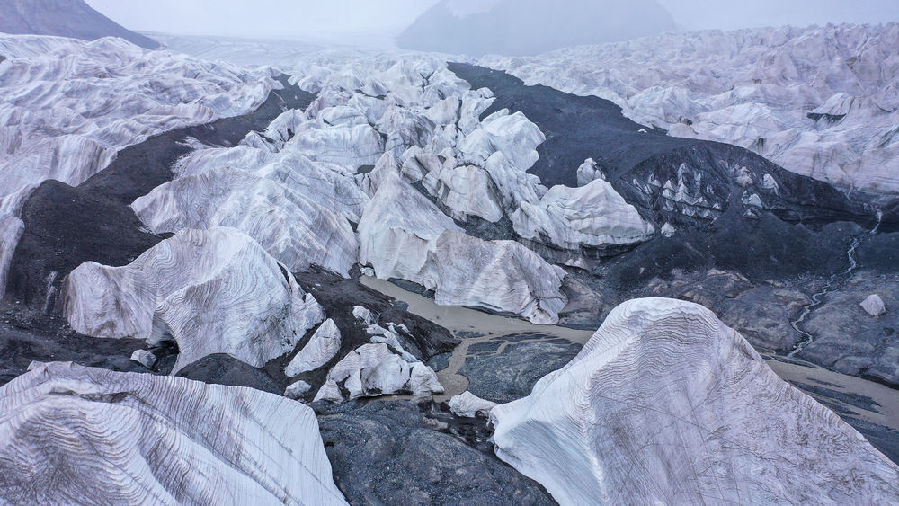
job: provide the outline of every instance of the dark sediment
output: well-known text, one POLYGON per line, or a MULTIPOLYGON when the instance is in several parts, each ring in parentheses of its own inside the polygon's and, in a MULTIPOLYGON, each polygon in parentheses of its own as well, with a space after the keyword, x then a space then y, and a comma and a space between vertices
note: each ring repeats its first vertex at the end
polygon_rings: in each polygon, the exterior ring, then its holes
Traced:
POLYGON ((76 188, 57 181, 48 181, 39 186, 24 204, 21 217, 25 225, 24 233, 15 251, 8 278, 7 297, 33 306, 47 303, 49 288, 57 288, 65 276, 83 262, 93 261, 112 266, 123 266, 166 237, 143 232, 141 224, 128 205, 134 200, 173 178, 172 167, 177 160, 192 150, 184 142, 190 137, 208 145, 230 146, 236 144, 251 131, 263 129, 286 108, 304 108, 315 97, 293 86, 275 92, 255 111, 243 116, 218 120, 209 124, 170 131, 151 138, 142 143, 122 150, 109 166, 76 188), (55 281, 50 284, 51 272, 55 281))
POLYGON ((244 386, 279 395, 283 393, 285 389, 279 388, 264 370, 255 368, 229 355, 220 353, 209 355, 180 369, 176 376, 191 379, 205 383, 229 386, 244 386))
MULTIPOLYGON (((461 431, 409 402, 377 402, 357 402, 336 406, 318 406, 318 419, 325 448, 334 470, 335 482, 351 504, 482 504, 491 505, 556 504, 537 483, 522 475, 490 453, 470 447, 461 436, 453 433, 461 431)), ((484 420, 472 421, 482 425, 484 420)))
POLYGON ((367 332, 367 325, 352 314, 353 308, 358 305, 369 309, 380 325, 386 329, 389 323, 406 326, 410 332, 406 334, 398 329, 398 337, 404 348, 418 359, 426 362, 434 356, 452 351, 459 342, 448 330, 430 321, 408 312, 405 304, 366 287, 359 282, 359 270, 355 268, 350 279, 345 279, 338 275, 313 266, 309 271, 293 273, 302 288, 313 295, 324 308, 327 317, 333 319, 341 333, 341 348, 333 359, 321 368, 290 378, 284 376, 284 369, 298 352, 306 345, 314 330, 310 331, 300 342, 292 353, 269 362, 266 366, 266 372, 283 388, 297 380, 303 380, 313 386, 306 396, 309 401, 324 382, 329 370, 351 351, 368 342, 372 336, 367 332))
POLYGON ((469 348, 465 364, 458 372, 469 379, 468 391, 484 399, 499 403, 506 403, 529 395, 534 385, 540 378, 566 365, 580 352, 582 346, 565 340, 538 334, 522 334, 524 335, 503 336, 486 342, 473 344, 469 348))

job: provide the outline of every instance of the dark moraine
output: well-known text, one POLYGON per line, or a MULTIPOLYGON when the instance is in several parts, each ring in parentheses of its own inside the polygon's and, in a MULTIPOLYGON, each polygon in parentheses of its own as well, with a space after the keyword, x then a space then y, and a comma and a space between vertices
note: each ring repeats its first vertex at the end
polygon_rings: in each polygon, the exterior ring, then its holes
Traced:
POLYGON ((453 434, 444 422, 409 402, 356 402, 335 406, 317 405, 319 425, 327 454, 333 466, 335 482, 351 504, 528 505, 556 504, 543 488, 501 461, 490 452, 475 449, 453 434))
POLYGON ((469 347, 465 364, 458 372, 470 380, 468 391, 482 398, 499 403, 507 403, 524 397, 530 394, 533 387, 539 379, 552 372, 565 366, 580 352, 582 345, 540 334, 523 334, 498 337, 489 341, 474 344, 469 347))
POLYGON ((600 268, 611 287, 630 291, 653 277, 668 276, 676 269, 687 271, 714 268, 736 270, 754 279, 778 279, 806 273, 826 275, 846 268, 845 248, 860 228, 870 229, 876 220, 873 206, 868 201, 853 201, 826 183, 795 174, 743 148, 715 142, 671 137, 625 118, 617 104, 596 97, 571 95, 543 85, 527 86, 520 79, 498 70, 451 62, 450 69, 474 87, 492 89, 497 99, 483 116, 502 109, 522 112, 546 134, 547 140, 538 149, 541 158, 529 171, 539 176, 543 184, 576 186, 576 170, 586 158, 593 158, 616 190, 658 229, 667 222, 678 231, 671 239, 660 235, 626 255, 620 255, 600 268), (690 203, 676 195, 680 188, 700 203, 690 203))
POLYGON ((255 368, 227 354, 218 353, 207 356, 186 366, 177 372, 176 376, 182 377, 209 384, 214 384, 228 386, 244 386, 279 395, 284 392, 264 370, 255 368))
POLYGON ((372 336, 367 331, 367 325, 353 316, 352 311, 355 306, 362 306, 370 310, 381 325, 386 328, 388 323, 401 324, 410 330, 411 336, 400 332, 398 337, 403 347, 418 359, 426 362, 434 356, 452 351, 460 341, 446 329, 433 322, 408 312, 405 304, 366 287, 359 282, 360 273, 358 267, 354 268, 351 279, 345 279, 338 275, 314 266, 306 272, 293 273, 302 288, 313 295, 324 308, 328 318, 333 319, 341 333, 341 348, 334 358, 321 368, 302 374, 295 378, 286 378, 283 372, 286 366, 306 344, 315 330, 310 330, 298 344, 293 352, 273 360, 266 364, 265 370, 283 390, 288 384, 302 379, 314 387, 304 397, 309 402, 324 382, 328 372, 334 365, 351 351, 368 342, 372 336))
POLYGON ((176 160, 193 150, 184 143, 191 137, 207 145, 234 146, 251 131, 262 130, 285 109, 304 109, 315 96, 288 84, 284 75, 279 80, 286 88, 273 92, 257 110, 247 115, 219 120, 208 124, 165 132, 137 145, 123 149, 109 166, 77 187, 54 181, 43 182, 24 204, 21 217, 25 225, 24 233, 15 251, 8 278, 7 296, 31 306, 47 306, 65 276, 83 262, 93 261, 112 266, 124 266, 166 237, 146 233, 129 206, 134 200, 173 178, 172 167, 176 160))

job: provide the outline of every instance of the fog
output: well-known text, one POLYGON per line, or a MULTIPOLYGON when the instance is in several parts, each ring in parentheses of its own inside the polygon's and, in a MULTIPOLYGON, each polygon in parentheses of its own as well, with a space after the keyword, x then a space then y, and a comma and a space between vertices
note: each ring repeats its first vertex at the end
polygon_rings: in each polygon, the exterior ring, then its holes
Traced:
MULTIPOLYGON (((318 40, 354 43, 369 41, 377 45, 387 44, 421 15, 437 4, 437 0, 169 0, 87 0, 93 7, 130 29, 144 31, 158 31, 171 33, 281 39, 318 40)), ((667 9, 680 29, 732 29, 744 27, 791 24, 800 26, 833 22, 874 22, 899 21, 899 0, 756 0, 738 3, 715 0, 656 0, 667 9)), ((482 14, 492 8, 500 0, 447 0, 446 7, 457 17, 482 14)), ((546 0, 547 5, 557 4, 546 0)))
POLYGON ((723 2, 719 0, 657 0, 671 12, 676 22, 684 29, 736 29, 750 27, 787 25, 803 26, 819 24, 847 22, 858 23, 875 23, 899 21, 899 1, 895 0, 754 0, 743 2, 723 2))

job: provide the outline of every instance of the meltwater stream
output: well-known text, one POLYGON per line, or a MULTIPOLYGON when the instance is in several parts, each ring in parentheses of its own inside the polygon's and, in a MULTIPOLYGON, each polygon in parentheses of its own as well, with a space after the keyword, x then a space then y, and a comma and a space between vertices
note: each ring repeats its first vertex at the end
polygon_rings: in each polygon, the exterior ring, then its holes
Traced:
POLYGON ((487 342, 503 336, 534 335, 529 341, 544 341, 559 339, 583 345, 592 337, 594 331, 579 330, 555 325, 536 325, 520 319, 491 314, 464 307, 436 305, 433 300, 407 291, 387 281, 369 277, 361 277, 362 284, 383 294, 408 304, 408 311, 444 327, 461 340, 449 357, 449 367, 437 372, 438 378, 445 390, 444 394, 433 397, 435 401, 442 402, 467 390, 469 386, 469 379, 459 373, 466 363, 471 345, 487 342))
POLYGON ((882 212, 878 211, 876 215, 877 219, 874 227, 866 234, 861 234, 852 238, 847 253, 849 266, 846 270, 833 274, 821 290, 813 294, 811 303, 804 306, 798 317, 790 322, 791 326, 802 336, 801 340, 787 356, 793 358, 814 341, 814 335, 802 329, 801 325, 813 311, 817 309, 823 304, 825 296, 838 287, 851 276, 858 266, 856 252, 864 237, 876 235, 882 221, 882 212))

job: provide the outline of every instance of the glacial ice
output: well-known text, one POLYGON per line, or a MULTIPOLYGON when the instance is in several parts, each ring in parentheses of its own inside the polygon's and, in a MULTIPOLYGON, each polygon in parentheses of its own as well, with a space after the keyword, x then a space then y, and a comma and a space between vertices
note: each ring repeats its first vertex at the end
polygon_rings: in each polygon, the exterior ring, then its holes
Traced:
POLYGON ((148 503, 259 504, 347 504, 334 482, 331 465, 326 455, 315 413, 303 404, 251 388, 210 385, 186 379, 87 368, 69 363, 56 362, 47 364, 32 364, 31 371, 0 388, 0 471, 4 477, 0 484, 2 500, 20 504, 144 504, 148 503))
POLYGON ((895 49, 899 46, 899 22, 879 25, 838 25, 749 29, 729 32, 713 31, 665 34, 631 41, 558 50, 531 58, 483 57, 479 64, 509 71, 529 84, 542 84, 580 95, 596 95, 620 105, 625 115, 639 123, 666 129, 673 136, 714 140, 749 148, 789 170, 846 188, 891 194, 899 193, 899 137, 894 133, 899 120, 899 64, 895 49))
POLYGON ((233 228, 219 227, 206 230, 184 230, 153 247, 127 266, 110 267, 91 262, 81 264, 64 281, 66 319, 74 330, 93 337, 142 339, 151 344, 170 339, 177 342, 180 352, 173 372, 212 353, 226 353, 254 367, 262 367, 268 361, 291 351, 308 330, 324 320, 324 312, 312 295, 304 292, 290 273, 249 236, 233 228))
POLYGON ((892 502, 899 494, 899 469, 836 414, 779 378, 740 335, 722 323, 712 312, 698 305, 673 299, 634 299, 615 308, 573 362, 539 380, 529 396, 491 410, 497 456, 540 483, 562 504, 669 503, 700 503, 714 497, 715 502, 752 503, 795 503, 808 501, 841 503, 892 502))

